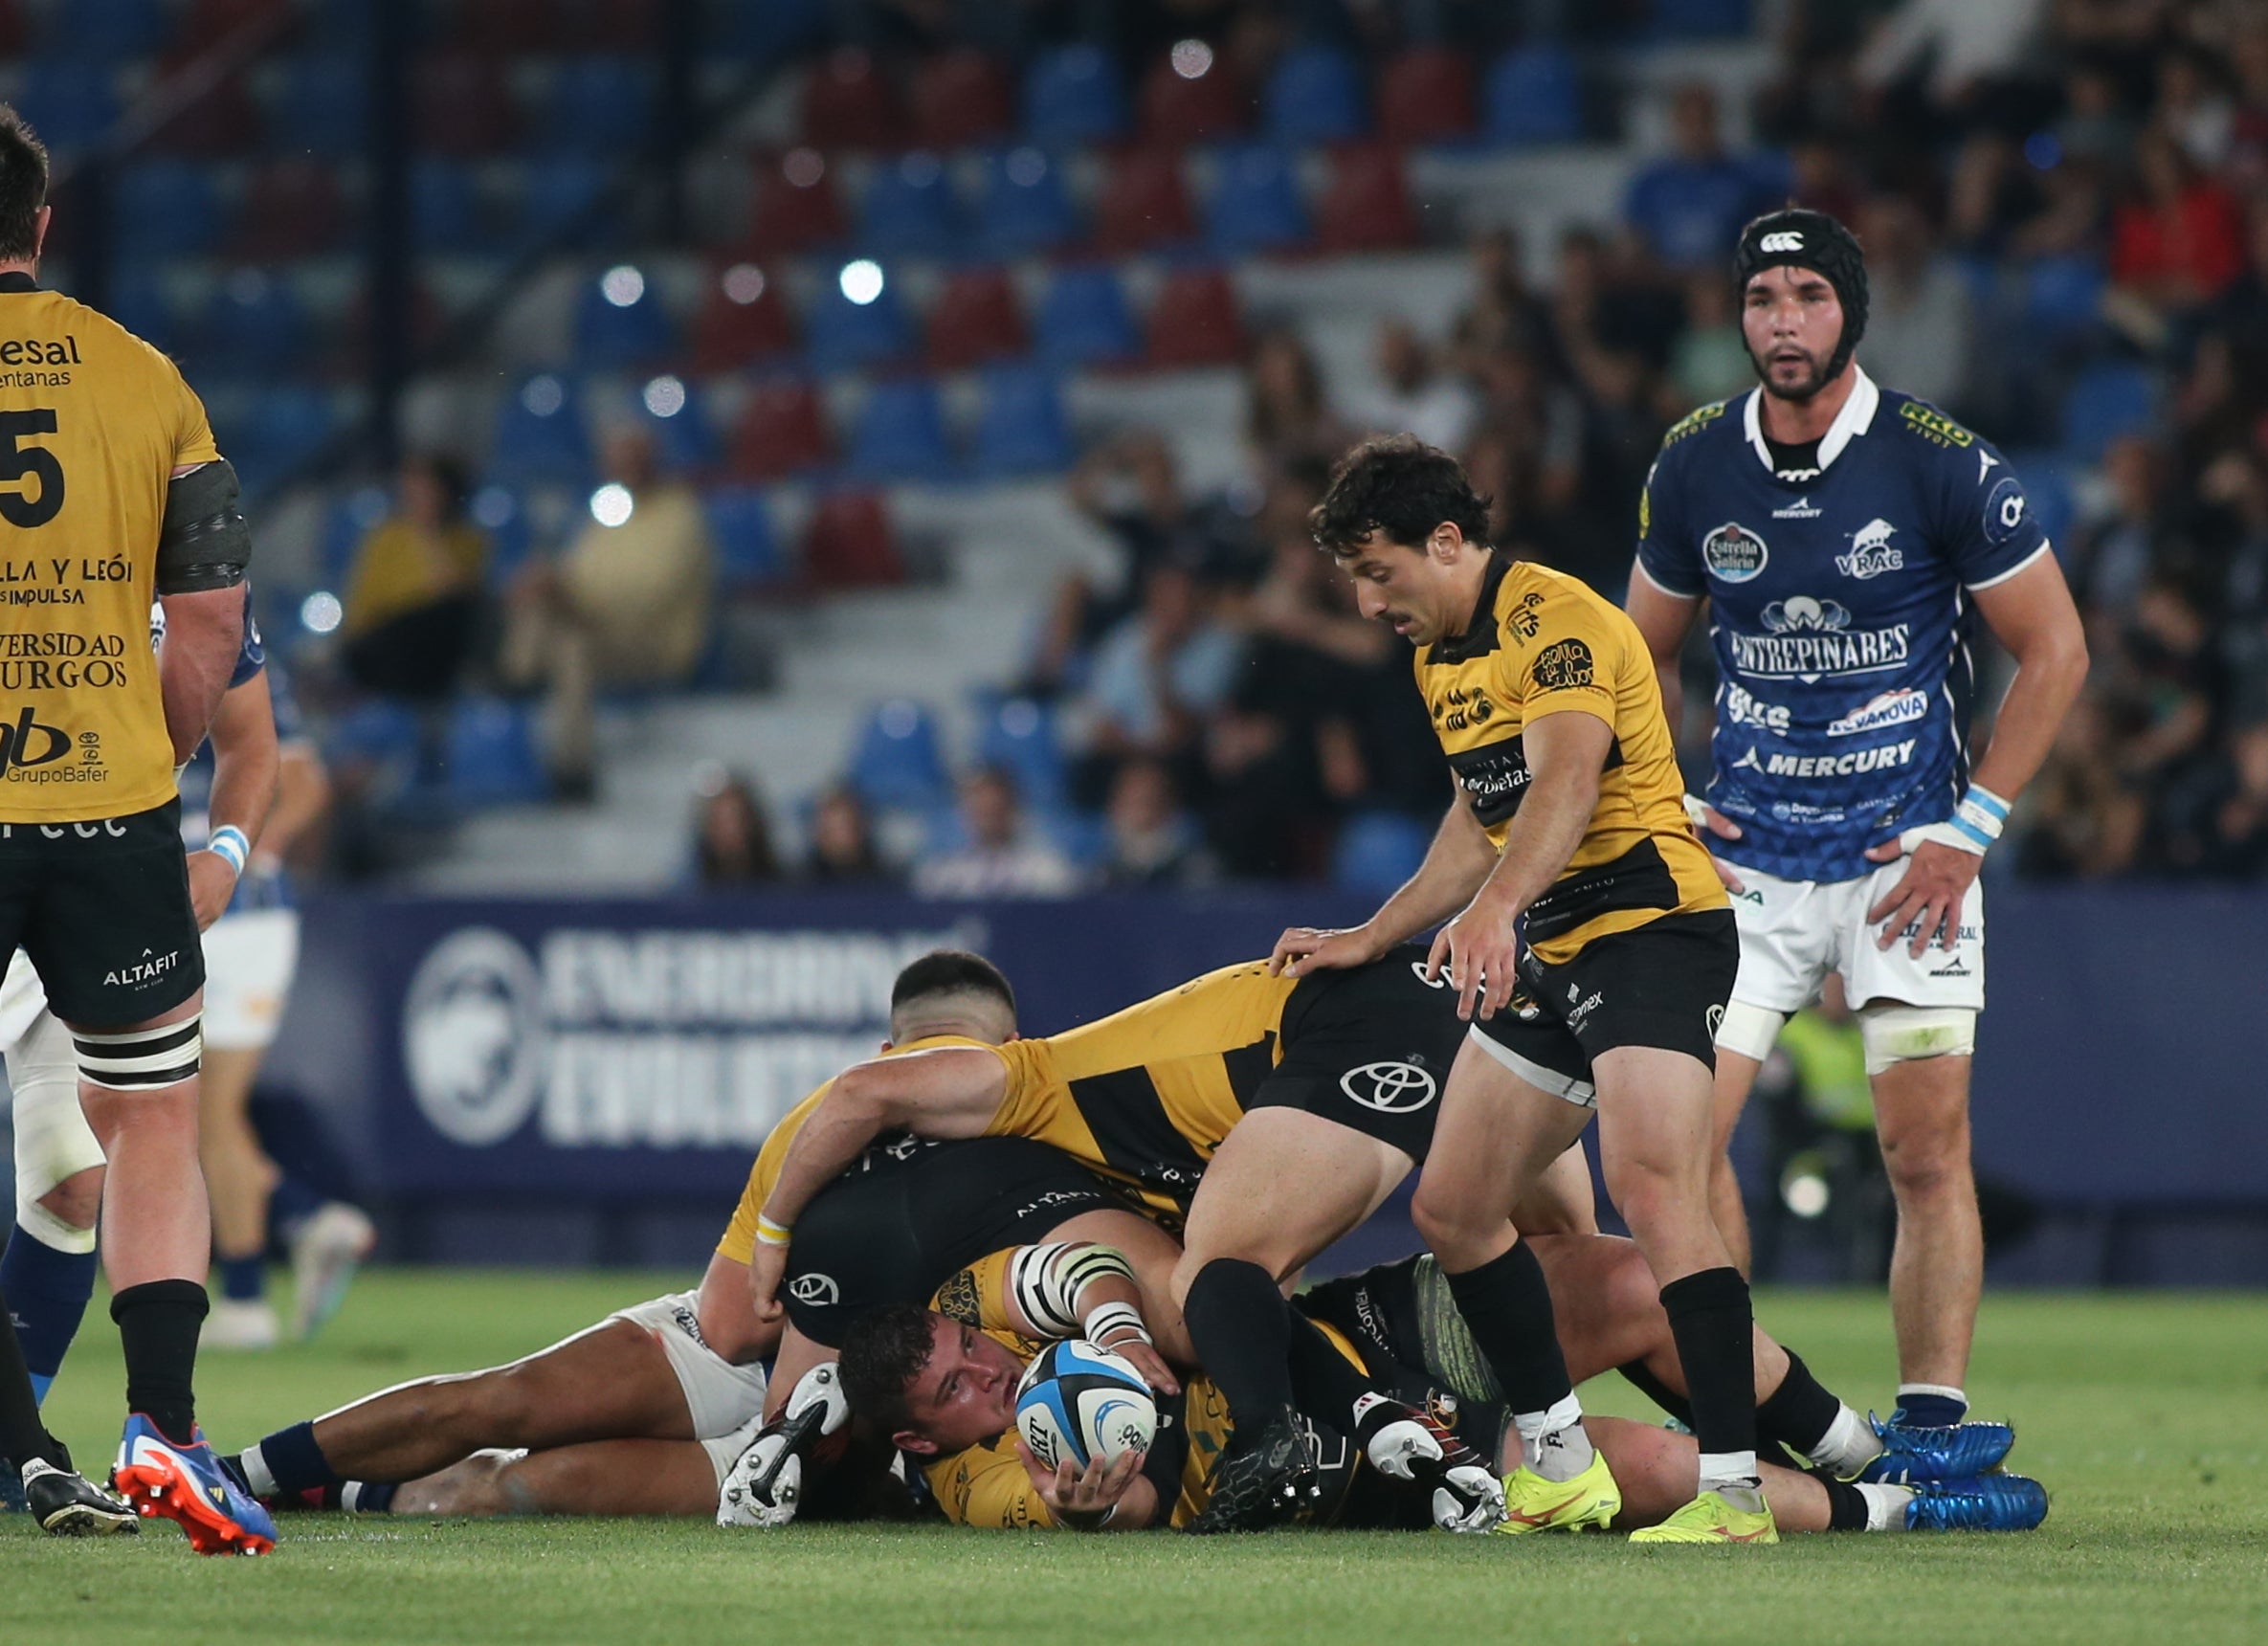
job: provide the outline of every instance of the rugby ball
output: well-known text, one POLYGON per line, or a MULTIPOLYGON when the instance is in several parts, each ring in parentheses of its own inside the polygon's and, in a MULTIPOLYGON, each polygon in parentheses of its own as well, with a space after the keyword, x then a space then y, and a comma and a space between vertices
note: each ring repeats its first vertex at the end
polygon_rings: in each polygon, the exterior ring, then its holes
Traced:
POLYGON ((1066 1459, 1081 1471, 1095 1457, 1109 1463, 1126 1452, 1147 1450, 1157 1426, 1157 1411, 1149 1389, 1132 1363, 1090 1342, 1076 1340, 1051 1344, 1031 1363, 1018 1386, 1015 1415, 1019 1431, 1040 1465, 1051 1470, 1066 1459))

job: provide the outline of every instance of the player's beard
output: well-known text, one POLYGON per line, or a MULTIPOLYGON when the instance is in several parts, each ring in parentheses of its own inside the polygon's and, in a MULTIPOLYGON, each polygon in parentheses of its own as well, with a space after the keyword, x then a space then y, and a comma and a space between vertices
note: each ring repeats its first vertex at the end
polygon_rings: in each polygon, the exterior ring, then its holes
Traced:
POLYGON ((1809 403, 1832 381, 1834 374, 1830 368, 1832 357, 1820 357, 1801 350, 1811 369, 1800 383, 1790 386, 1776 381, 1772 375, 1769 359, 1760 360, 1750 351, 1751 363, 1766 392, 1777 399, 1799 405, 1809 403))

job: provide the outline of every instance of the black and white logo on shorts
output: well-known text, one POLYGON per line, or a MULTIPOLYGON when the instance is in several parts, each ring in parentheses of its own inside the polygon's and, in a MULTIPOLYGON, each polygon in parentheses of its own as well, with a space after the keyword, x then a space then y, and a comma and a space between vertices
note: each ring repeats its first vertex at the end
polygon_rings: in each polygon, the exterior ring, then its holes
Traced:
POLYGON ((1345 1072, 1340 1081, 1343 1092, 1355 1103, 1381 1113, 1397 1114, 1418 1111, 1433 1102, 1437 1093, 1437 1084, 1432 1073, 1411 1062, 1378 1061, 1345 1072))
POLYGON ((789 1294, 796 1301, 812 1306, 831 1306, 840 1302, 839 1287, 833 1278, 820 1274, 805 1274, 795 1277, 789 1284, 789 1294))
POLYGON ((1707 1008, 1705 1013, 1705 1022, 1708 1034, 1713 1043, 1716 1039, 1725 1014, 1725 1005, 1716 1004, 1707 1008))

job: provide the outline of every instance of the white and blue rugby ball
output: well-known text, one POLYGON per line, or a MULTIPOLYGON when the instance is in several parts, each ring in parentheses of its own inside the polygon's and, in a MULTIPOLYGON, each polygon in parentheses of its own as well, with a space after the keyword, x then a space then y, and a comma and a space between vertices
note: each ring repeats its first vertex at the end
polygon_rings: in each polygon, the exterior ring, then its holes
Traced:
POLYGON ((1158 1414, 1151 1391, 1132 1363, 1090 1342, 1076 1340, 1051 1344, 1031 1363, 1018 1386, 1015 1415, 1019 1431, 1040 1465, 1051 1470, 1066 1459, 1081 1471, 1096 1457, 1108 1463, 1128 1451, 1146 1451, 1157 1428, 1158 1414))

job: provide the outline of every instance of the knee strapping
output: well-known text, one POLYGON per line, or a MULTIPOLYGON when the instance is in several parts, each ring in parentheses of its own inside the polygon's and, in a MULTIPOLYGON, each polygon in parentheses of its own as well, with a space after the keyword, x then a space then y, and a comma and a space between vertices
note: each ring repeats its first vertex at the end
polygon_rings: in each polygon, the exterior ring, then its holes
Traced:
POLYGON ((1974 1009, 1950 1007, 1922 1008, 1901 1005, 1877 1005, 1863 1008, 1858 1013, 1867 1075, 1875 1077, 1900 1061, 1974 1054, 1977 1012, 1974 1009))
POLYGON ((88 1082, 105 1089, 125 1092, 152 1092, 193 1078, 199 1070, 202 1044, 200 1012, 175 1023, 155 1028, 111 1033, 73 1032, 80 1074, 88 1082))

